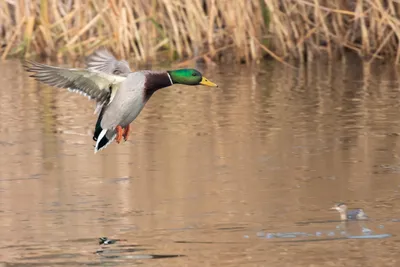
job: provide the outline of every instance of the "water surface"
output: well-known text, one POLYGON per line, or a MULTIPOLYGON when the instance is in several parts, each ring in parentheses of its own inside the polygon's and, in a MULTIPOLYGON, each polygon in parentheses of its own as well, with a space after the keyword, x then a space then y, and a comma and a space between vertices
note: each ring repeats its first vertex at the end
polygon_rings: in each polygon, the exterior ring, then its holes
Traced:
POLYGON ((133 125, 130 140, 119 145, 113 144, 94 156, 92 134, 95 122, 94 103, 79 95, 39 84, 28 77, 17 60, 0 64, 0 152, 0 266, 131 266, 139 263, 148 266, 394 266, 400 262, 400 231, 400 166, 399 153, 400 118, 399 113, 400 99, 398 71, 387 65, 365 65, 351 58, 331 65, 321 61, 293 70, 272 61, 258 66, 223 66, 216 68, 201 68, 207 78, 219 84, 220 88, 174 86, 155 93, 133 125), (369 222, 340 224, 338 214, 328 209, 337 201, 344 201, 352 207, 362 207, 371 218, 369 222), (98 239, 102 236, 127 240, 109 246, 98 246, 98 239))

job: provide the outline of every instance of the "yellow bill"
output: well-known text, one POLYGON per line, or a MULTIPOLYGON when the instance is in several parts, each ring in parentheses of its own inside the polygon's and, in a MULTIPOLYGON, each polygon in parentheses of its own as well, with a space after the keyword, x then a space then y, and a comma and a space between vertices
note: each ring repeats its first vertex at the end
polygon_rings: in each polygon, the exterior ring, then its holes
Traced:
POLYGON ((202 85, 213 87, 218 87, 218 85, 210 81, 204 77, 202 77, 202 79, 200 83, 202 85))

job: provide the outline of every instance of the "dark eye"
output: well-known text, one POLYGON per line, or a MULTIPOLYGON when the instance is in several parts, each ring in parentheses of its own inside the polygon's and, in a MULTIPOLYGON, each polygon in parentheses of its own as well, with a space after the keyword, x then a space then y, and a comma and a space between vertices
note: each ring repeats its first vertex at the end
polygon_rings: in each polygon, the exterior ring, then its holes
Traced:
POLYGON ((197 76, 197 73, 192 73, 192 76, 197 76))

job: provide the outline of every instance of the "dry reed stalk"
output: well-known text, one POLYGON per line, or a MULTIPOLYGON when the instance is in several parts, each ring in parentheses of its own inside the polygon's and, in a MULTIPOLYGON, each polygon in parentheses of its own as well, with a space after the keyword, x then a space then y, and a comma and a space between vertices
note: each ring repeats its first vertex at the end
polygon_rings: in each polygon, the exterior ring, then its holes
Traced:
POLYGON ((221 0, 71 0, 66 1, 50 0, 0 0, 0 34, 4 36, 2 58, 12 55, 22 54, 27 57, 33 55, 56 56, 60 58, 67 56, 72 58, 89 54, 98 47, 106 45, 118 56, 126 58, 132 57, 137 63, 160 59, 161 55, 167 56, 169 60, 193 58, 203 58, 207 60, 241 61, 248 62, 268 55, 284 63, 289 59, 297 59, 301 61, 311 60, 321 53, 326 53, 333 59, 338 51, 352 50, 369 60, 388 58, 394 58, 396 63, 400 63, 400 1, 396 0, 299 0, 237 0, 233 1, 221 0))
POLYGON ((23 17, 17 26, 16 28, 15 26, 14 32, 9 41, 2 55, 1 59, 4 60, 7 56, 12 46, 13 45, 16 38, 20 32, 20 29, 25 22, 25 17, 23 17))

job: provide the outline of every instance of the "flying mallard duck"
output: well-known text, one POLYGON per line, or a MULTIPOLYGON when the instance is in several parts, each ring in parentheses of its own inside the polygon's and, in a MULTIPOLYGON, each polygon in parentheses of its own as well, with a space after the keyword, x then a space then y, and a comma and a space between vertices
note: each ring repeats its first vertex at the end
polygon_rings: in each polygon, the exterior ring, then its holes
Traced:
POLYGON ((130 124, 139 114, 146 103, 156 90, 176 84, 194 85, 217 86, 217 85, 208 80, 198 71, 194 69, 181 69, 165 71, 155 71, 145 70, 132 72, 127 62, 122 60, 118 61, 111 53, 104 49, 97 51, 88 58, 87 69, 71 69, 51 66, 31 61, 25 61, 24 64, 25 71, 35 73, 30 76, 37 80, 46 84, 60 88, 66 88, 71 91, 79 93, 97 101, 95 113, 100 113, 95 127, 93 139, 96 143, 94 151, 95 153, 104 148, 114 140, 119 144, 122 139, 127 140, 129 134, 130 124))

